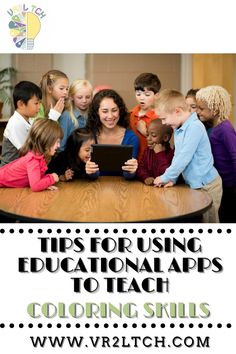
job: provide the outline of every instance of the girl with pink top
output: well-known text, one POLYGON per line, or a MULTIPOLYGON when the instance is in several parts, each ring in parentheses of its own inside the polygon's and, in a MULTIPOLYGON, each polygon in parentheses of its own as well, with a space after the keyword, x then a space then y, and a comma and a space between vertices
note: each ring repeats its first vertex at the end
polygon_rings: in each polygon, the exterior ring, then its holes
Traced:
POLYGON ((20 150, 21 157, 0 168, 0 187, 11 187, 16 188, 27 187, 31 187, 32 191, 41 191, 46 189, 53 190, 57 189, 57 187, 53 185, 60 180, 56 173, 46 174, 48 168, 47 165, 54 154, 60 145, 60 140, 63 136, 63 131, 57 122, 45 118, 41 118, 36 120, 30 130, 25 143, 20 150))

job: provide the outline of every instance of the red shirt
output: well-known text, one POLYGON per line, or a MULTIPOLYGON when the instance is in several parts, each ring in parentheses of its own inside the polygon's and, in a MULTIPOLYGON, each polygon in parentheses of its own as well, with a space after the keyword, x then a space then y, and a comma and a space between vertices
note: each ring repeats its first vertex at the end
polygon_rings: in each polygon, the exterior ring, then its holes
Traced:
POLYGON ((146 147, 147 147, 147 141, 145 136, 140 133, 137 129, 137 124, 139 120, 141 120, 145 122, 147 127, 148 127, 151 121, 157 118, 158 118, 157 114, 152 110, 146 112, 146 114, 142 116, 139 116, 140 106, 138 105, 131 110, 130 117, 130 126, 131 128, 138 137, 139 139, 139 149, 138 160, 140 160, 146 147))
POLYGON ((0 187, 16 187, 14 188, 28 187, 30 186, 33 191, 41 191, 54 184, 55 182, 54 178, 52 174, 45 174, 47 167, 44 155, 38 155, 31 151, 30 151, 24 156, 20 157, 20 158, 9 163, 0 168, 0 187))
POLYGON ((171 164, 174 153, 174 152, 171 148, 165 151, 163 151, 156 153, 152 149, 148 148, 146 148, 142 157, 139 163, 137 174, 138 178, 143 182, 146 178, 151 177, 155 178, 163 174, 165 171, 171 164))

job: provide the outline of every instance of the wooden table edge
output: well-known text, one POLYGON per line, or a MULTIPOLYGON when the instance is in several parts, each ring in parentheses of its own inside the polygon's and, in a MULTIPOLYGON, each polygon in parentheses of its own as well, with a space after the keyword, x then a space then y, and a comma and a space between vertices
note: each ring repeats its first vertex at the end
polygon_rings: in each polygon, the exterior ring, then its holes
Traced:
POLYGON ((8 218, 18 220, 22 222, 43 223, 85 223, 92 224, 96 223, 99 224, 108 223, 106 224, 115 223, 168 223, 181 221, 181 219, 189 219, 193 217, 199 216, 203 214, 212 206, 212 200, 209 205, 205 207, 200 210, 187 214, 173 217, 157 219, 143 220, 135 220, 127 221, 123 220, 119 221, 99 221, 70 221, 60 220, 48 219, 32 217, 20 215, 13 213, 7 212, 1 209, 0 210, 0 215, 4 216, 8 218))

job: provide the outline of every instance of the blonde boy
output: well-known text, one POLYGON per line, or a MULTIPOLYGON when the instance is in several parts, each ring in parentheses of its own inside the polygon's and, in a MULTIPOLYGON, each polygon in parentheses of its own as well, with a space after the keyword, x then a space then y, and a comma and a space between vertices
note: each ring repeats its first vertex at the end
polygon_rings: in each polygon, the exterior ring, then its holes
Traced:
POLYGON ((159 187, 163 185, 166 187, 173 186, 181 172, 186 183, 193 189, 204 189, 211 195, 213 202, 211 209, 204 215, 204 222, 219 222, 218 214, 222 193, 222 181, 217 171, 213 165, 213 158, 208 137, 204 126, 198 118, 196 113, 190 113, 184 96, 177 91, 166 89, 161 92, 157 100, 157 106, 156 111, 163 124, 171 126, 174 130, 174 135, 175 153, 170 167, 162 175, 157 177, 154 181, 154 185, 159 187))

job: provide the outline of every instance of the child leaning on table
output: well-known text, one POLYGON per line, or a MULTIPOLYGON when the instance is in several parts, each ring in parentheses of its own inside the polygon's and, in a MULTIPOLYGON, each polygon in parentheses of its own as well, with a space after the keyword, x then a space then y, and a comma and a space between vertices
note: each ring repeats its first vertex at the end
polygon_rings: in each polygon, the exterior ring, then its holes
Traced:
POLYGON ((56 173, 46 174, 47 165, 51 158, 55 153, 60 144, 60 140, 63 136, 63 131, 57 122, 44 118, 40 118, 35 121, 30 130, 25 143, 20 150, 21 157, 0 168, 0 187, 11 187, 16 188, 27 187, 31 187, 32 191, 41 191, 46 189, 53 190, 58 188, 53 185, 60 180, 56 173))
POLYGON ((174 153, 172 148, 170 146, 170 141, 173 131, 172 127, 165 125, 163 125, 161 119, 157 118, 150 123, 147 129, 147 143, 148 147, 144 151, 143 155, 139 163, 137 173, 137 177, 147 185, 153 185, 154 179, 158 176, 164 173, 166 169, 170 166, 174 153))
POLYGON ((192 189, 202 189, 207 191, 212 198, 213 202, 211 209, 203 216, 204 222, 219 222, 218 212, 221 200, 222 192, 222 183, 221 178, 213 165, 213 158, 210 143, 204 126, 198 118, 195 112, 191 113, 186 103, 185 98, 182 94, 175 90, 165 89, 160 94, 157 100, 157 113, 163 124, 171 126, 174 130, 174 140, 175 150, 173 159, 169 168, 161 175, 154 180, 154 185, 159 187, 163 185, 167 187, 173 186, 181 172, 185 181, 192 189))
MULTIPOLYGON (((86 162, 90 159, 91 155, 91 145, 95 143, 93 133, 86 128, 78 128, 72 132, 68 139, 65 150, 61 152, 54 158, 53 158, 49 164, 48 173, 52 171, 56 172, 59 176, 60 181, 64 181, 65 182, 73 179, 82 178, 88 176, 85 171, 85 166, 86 162)), ((93 177, 95 178, 99 175, 95 173, 93 177)))

